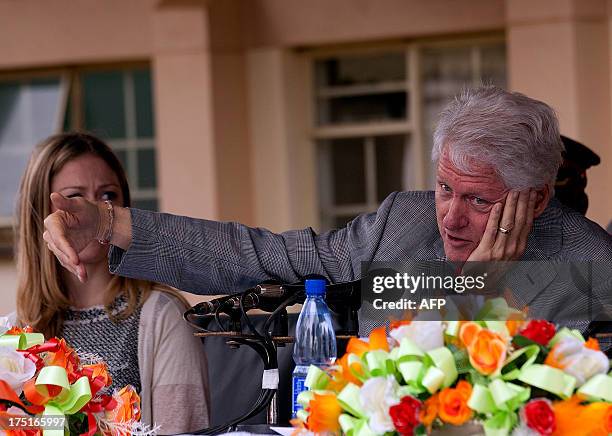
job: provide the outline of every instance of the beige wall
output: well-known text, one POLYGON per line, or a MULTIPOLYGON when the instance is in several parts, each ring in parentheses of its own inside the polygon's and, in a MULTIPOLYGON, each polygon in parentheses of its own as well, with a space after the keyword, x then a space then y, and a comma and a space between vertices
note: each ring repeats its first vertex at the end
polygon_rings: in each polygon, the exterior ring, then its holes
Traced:
POLYGON ((608 32, 609 20, 606 0, 543 0, 536 2, 525 0, 508 0, 507 5, 507 35, 510 88, 547 102, 557 111, 562 133, 586 144, 601 156, 602 164, 589 170, 587 191, 590 202, 588 217, 605 227, 612 218, 612 197, 608 191, 612 183, 612 140, 610 128, 611 106, 610 89, 610 46, 608 32))
MULTIPOLYGON (((490 31, 507 31, 510 87, 546 101, 558 111, 563 132, 588 144, 601 155, 603 164, 589 172, 590 217, 605 226, 612 216, 612 203, 607 191, 612 182, 611 100, 610 35, 612 1, 596 0, 461 0, 181 0, 53 0, 0 1, 0 73, 134 60, 152 62, 157 135, 159 191, 162 209, 186 215, 243 222, 276 230, 317 224, 316 165, 311 136, 312 99, 310 61, 303 49, 368 43, 407 42, 414 38, 478 35, 490 31)), ((0 261, 0 285, 9 303, 16 278, 9 260, 0 261)))
POLYGON ((10 259, 2 258, 0 260, 0 317, 15 310, 16 304, 15 299, 17 283, 17 276, 14 263, 10 259))
POLYGON ((244 24, 247 30, 248 42, 250 47, 273 46, 289 47, 419 37, 437 34, 449 34, 501 29, 504 25, 504 0, 464 0, 460 2, 452 0, 328 0, 252 0, 244 2, 244 24))
POLYGON ((95 0, 55 0, 51 2, 44 0, 11 1, 1 0, 0 5, 0 69, 27 68, 49 66, 60 66, 77 63, 93 63, 123 60, 137 60, 150 58, 153 50, 152 19, 153 7, 157 0, 106 0, 102 2, 95 0))
POLYGON ((156 9, 154 16, 155 53, 153 57, 153 72, 155 103, 156 138, 158 155, 160 205, 162 210, 178 214, 210 218, 218 218, 216 153, 214 144, 210 42, 209 38, 208 11, 200 2, 179 7, 161 6, 156 9))

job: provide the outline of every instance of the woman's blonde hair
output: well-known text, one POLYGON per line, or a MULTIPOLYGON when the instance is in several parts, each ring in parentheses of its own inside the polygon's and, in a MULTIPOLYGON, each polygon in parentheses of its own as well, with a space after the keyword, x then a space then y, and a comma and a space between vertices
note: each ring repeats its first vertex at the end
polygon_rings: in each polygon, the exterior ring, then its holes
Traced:
MULTIPOLYGON (((123 195, 124 204, 119 206, 129 207, 131 203, 127 178, 120 162, 109 146, 91 134, 80 132, 70 132, 51 136, 37 145, 30 158, 28 165, 21 181, 17 209, 15 249, 19 274, 17 296, 17 315, 20 323, 29 325, 49 338, 61 335, 64 311, 71 306, 65 284, 60 273, 62 267, 47 246, 42 237, 44 230, 43 220, 51 211, 50 199, 52 178, 60 171, 67 162, 86 154, 92 154, 103 159, 116 175, 123 195)), ((153 289, 172 294, 188 307, 186 300, 176 291, 168 287, 144 281, 115 276, 110 282, 106 293, 105 308, 112 320, 126 319, 145 301, 153 289), (121 292, 127 297, 127 307, 118 314, 111 314, 111 304, 121 292)))

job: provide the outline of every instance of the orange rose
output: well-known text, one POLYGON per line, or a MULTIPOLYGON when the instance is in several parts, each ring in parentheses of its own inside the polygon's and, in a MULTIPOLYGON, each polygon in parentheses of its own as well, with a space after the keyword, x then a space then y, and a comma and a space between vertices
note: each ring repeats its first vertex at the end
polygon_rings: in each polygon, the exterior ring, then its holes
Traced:
POLYGON ((353 362, 350 366, 348 360, 349 356, 349 353, 342 355, 342 358, 338 359, 336 363, 340 368, 332 371, 331 373, 332 379, 327 386, 326 390, 331 390, 339 393, 349 382, 361 386, 363 383, 351 372, 354 371, 358 374, 363 374, 363 370, 360 362, 353 362))
POLYGON ((591 337, 585 342, 584 347, 590 349, 597 351, 601 351, 599 342, 596 338, 592 337, 591 337))
POLYGON ((398 320, 390 321, 389 328, 389 330, 392 330, 398 328, 402 326, 409 325, 411 324, 411 320, 407 319, 402 319, 404 320, 398 320))
POLYGON ((472 387, 467 381, 461 380, 455 388, 444 388, 438 395, 438 413, 441 419, 446 423, 457 425, 461 425, 470 419, 473 413, 467 404, 472 392, 472 387))
POLYGON ((423 405, 420 412, 419 419, 425 426, 429 428, 437 417, 439 408, 439 399, 437 393, 426 400, 423 405))
POLYGON ((523 320, 509 319, 505 322, 509 335, 512 337, 518 334, 521 329, 526 323, 527 322, 523 320))
POLYGON ((92 364, 88 365, 83 365, 83 373, 87 375, 91 374, 89 377, 91 381, 97 378, 101 378, 104 383, 104 386, 108 386, 112 383, 112 379, 108 371, 108 367, 105 363, 101 362, 101 363, 92 364))
POLYGON ((32 327, 31 326, 27 326, 23 328, 15 326, 13 326, 4 334, 11 335, 17 335, 25 333, 34 333, 34 331, 32 327))
POLYGON ((314 398, 310 401, 308 409, 309 411, 309 415, 307 419, 307 425, 308 429, 316 434, 319 434, 329 432, 338 433, 340 428, 339 425, 339 417, 342 412, 342 409, 335 395, 331 394, 320 395, 318 394, 314 394, 314 398))
POLYGON ((576 429, 580 427, 580 434, 588 436, 605 436, 612 433, 612 404, 601 402, 596 402, 585 405, 581 404, 583 398, 576 395, 568 399, 553 403, 553 407, 556 419, 556 429, 552 436, 572 436, 576 433, 576 429))
POLYGON ((127 385, 113 396, 117 402, 117 406, 111 411, 107 412, 107 419, 113 422, 120 422, 139 421, 141 416, 140 403, 140 398, 133 386, 127 385))
POLYGON ((484 328, 473 322, 467 322, 461 326, 459 336, 461 340, 467 348, 470 362, 476 370, 485 375, 489 375, 501 368, 506 357, 507 349, 507 345, 500 335, 484 328))
POLYGON ((581 422, 585 422, 587 424, 580 428, 584 430, 583 434, 591 436, 609 436, 612 432, 612 404, 601 402, 594 402, 585 406, 583 411, 580 416, 581 422))
POLYGON ((361 357, 366 352, 374 350, 380 350, 389 351, 389 348, 386 331, 385 327, 380 327, 370 331, 368 342, 362 340, 354 337, 350 339, 346 349, 347 354, 353 353, 361 357))
POLYGON ((80 362, 76 351, 68 345, 64 339, 59 339, 58 344, 58 350, 55 352, 49 352, 45 358, 46 366, 60 366, 66 370, 70 383, 74 383, 78 379, 79 375, 78 369, 80 362))

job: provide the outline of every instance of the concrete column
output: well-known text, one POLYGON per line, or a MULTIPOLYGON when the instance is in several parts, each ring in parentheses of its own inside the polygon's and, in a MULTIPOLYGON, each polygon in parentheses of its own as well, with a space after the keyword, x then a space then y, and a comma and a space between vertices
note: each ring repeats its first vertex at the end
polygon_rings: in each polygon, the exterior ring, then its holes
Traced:
POLYGON ((206 1, 183 1, 179 2, 162 2, 157 5, 153 19, 154 52, 153 57, 153 73, 159 184, 160 206, 163 211, 212 219, 218 218, 217 175, 214 135, 214 125, 211 84, 211 55, 209 47, 209 15, 206 1))
POLYGON ((242 9, 244 3, 240 0, 210 1, 210 28, 212 59, 213 109, 216 153, 219 219, 254 225, 253 214, 253 191, 251 167, 251 143, 249 135, 247 107, 247 69, 243 18, 242 9))
POLYGON ((248 72, 249 127, 252 144, 252 170, 254 193, 255 222, 277 232, 297 227, 316 226, 317 216, 314 152, 309 136, 310 116, 310 90, 308 76, 309 67, 308 61, 281 48, 252 49, 247 56, 248 72))
POLYGON ((506 0, 506 9, 509 77, 510 88, 550 104, 558 113, 562 133, 586 144, 600 156, 603 164, 588 171, 588 183, 587 192, 590 202, 587 216, 605 227, 612 218, 612 197, 609 192, 612 181, 612 172, 606 170, 612 163, 610 73, 610 43, 608 29, 610 21, 605 0, 540 0, 536 2, 525 0, 506 0))

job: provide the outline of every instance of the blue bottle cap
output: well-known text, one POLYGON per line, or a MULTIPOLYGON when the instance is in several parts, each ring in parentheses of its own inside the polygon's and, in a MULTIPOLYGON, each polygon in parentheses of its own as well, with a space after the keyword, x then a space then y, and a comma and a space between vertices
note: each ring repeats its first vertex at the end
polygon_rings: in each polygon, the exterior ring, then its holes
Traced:
POLYGON ((321 279, 309 279, 305 281, 306 296, 318 296, 325 295, 326 281, 321 279))

